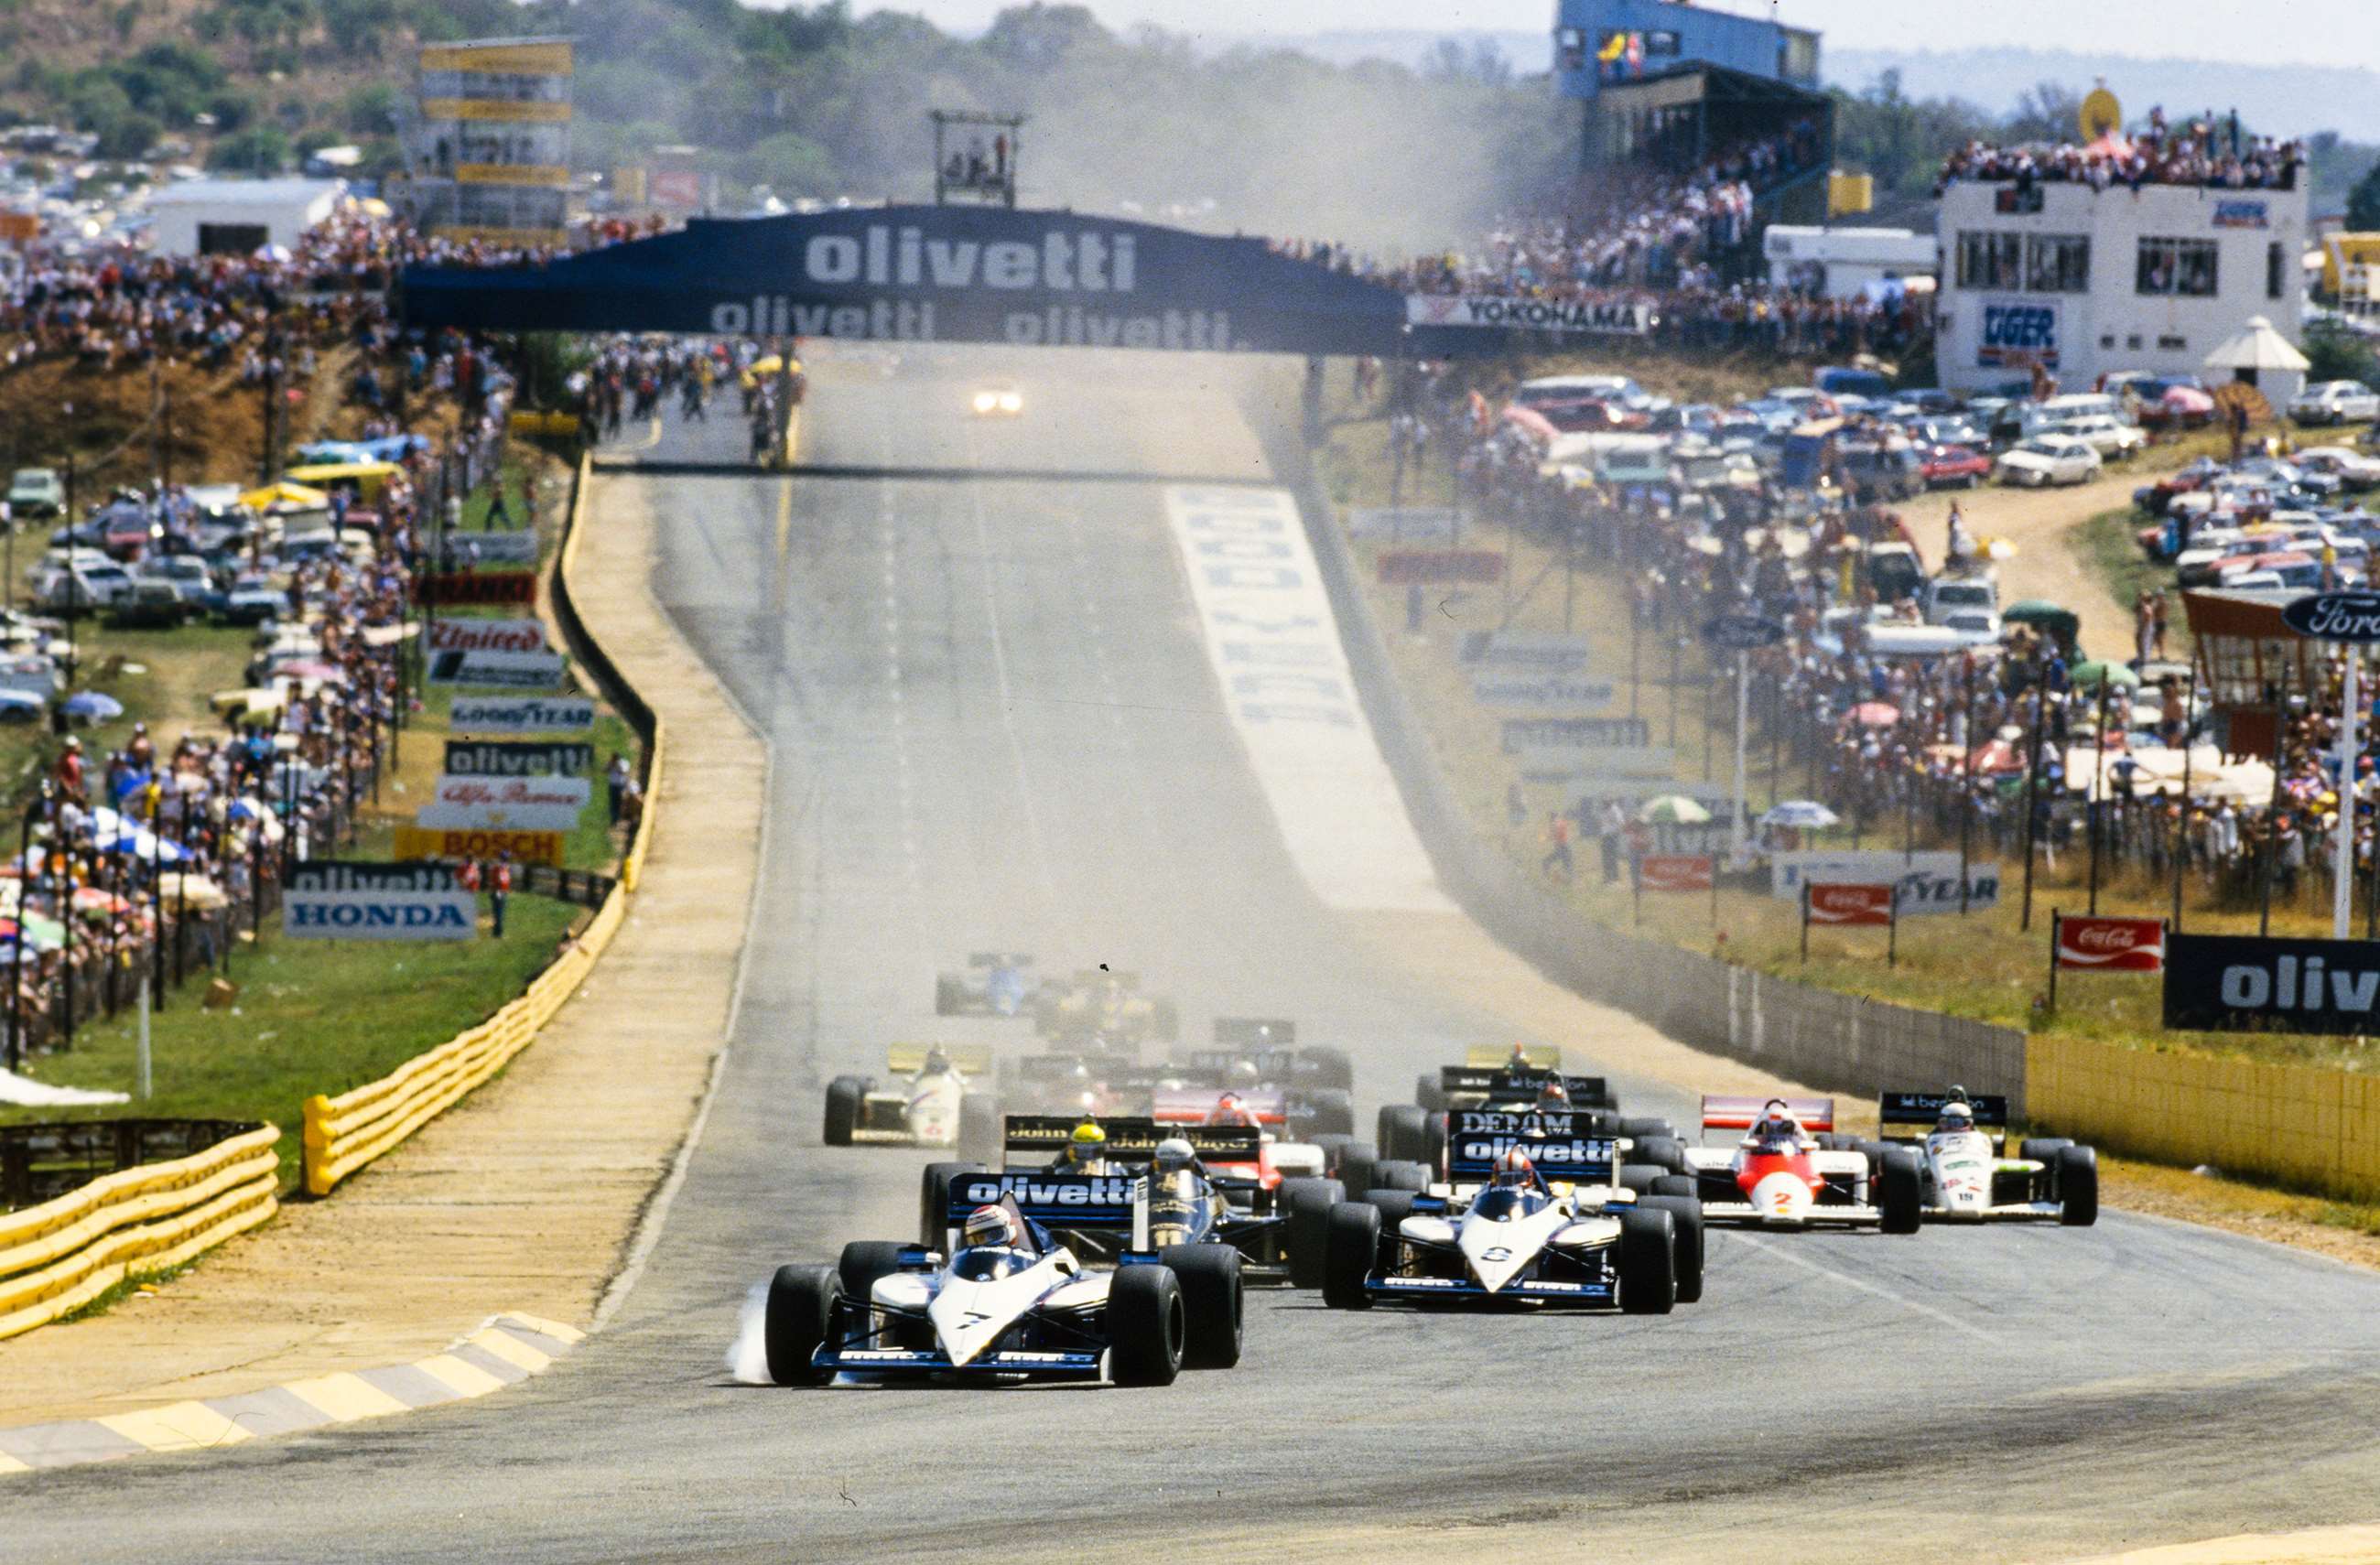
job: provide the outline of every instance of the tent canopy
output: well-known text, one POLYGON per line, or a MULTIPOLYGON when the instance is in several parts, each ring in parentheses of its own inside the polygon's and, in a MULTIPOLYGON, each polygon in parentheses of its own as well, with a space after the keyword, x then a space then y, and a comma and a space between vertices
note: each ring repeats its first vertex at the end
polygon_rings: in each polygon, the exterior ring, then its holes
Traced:
POLYGON ((2256 370, 2306 371, 2311 361, 2275 329, 2268 318, 2261 315, 2250 318, 2241 331, 2219 346, 2203 360, 2204 368, 2256 370))

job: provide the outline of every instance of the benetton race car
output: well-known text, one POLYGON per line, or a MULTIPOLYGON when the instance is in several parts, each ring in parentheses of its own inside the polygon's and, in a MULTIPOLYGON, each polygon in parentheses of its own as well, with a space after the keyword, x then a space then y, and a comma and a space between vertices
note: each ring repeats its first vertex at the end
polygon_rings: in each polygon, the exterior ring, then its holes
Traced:
POLYGON ((1439 1074, 1417 1078, 1415 1104, 1385 1104, 1377 1111, 1376 1140, 1381 1158, 1417 1161, 1435 1171, 1443 1171, 1450 1110, 1474 1109, 1519 1113, 1543 1110, 1589 1113, 1588 1127, 1594 1134, 1633 1137, 1674 1135, 1673 1128, 1662 1119, 1622 1119, 1606 1077, 1561 1074, 1558 1047, 1517 1046, 1508 1052, 1489 1047, 1469 1049, 1464 1065, 1442 1067, 1439 1074))
POLYGON ((1633 1166, 1657 1165, 1669 1172, 1652 1183, 1654 1193, 1694 1194, 1711 1223, 1784 1228, 1824 1226, 1876 1227, 1888 1233, 1913 1234, 1919 1227, 1921 1180, 1918 1159, 1907 1146, 1883 1146, 1875 1159, 1855 1147, 1846 1150, 1833 1135, 1834 1099, 1705 1096, 1701 1107, 1702 1128, 1745 1132, 1735 1148, 1713 1147, 1660 1137, 1639 1139, 1630 1153, 1633 1166))
POLYGON ((1523 1114, 1457 1109, 1449 1146, 1450 1181, 1420 1192, 1375 1190, 1365 1200, 1334 1206, 1328 1219, 1322 1293, 1330 1307, 1362 1309, 1381 1302, 1513 1303, 1572 1308, 1615 1308, 1633 1314, 1664 1314, 1701 1294, 1703 1238, 1700 1207, 1691 1196, 1638 1195, 1617 1185, 1618 1141, 1588 1133, 1586 1116, 1566 1112, 1523 1114))
POLYGON ((1023 1016, 1030 1011, 1036 989, 1032 956, 1021 953, 973 952, 965 972, 937 974, 934 1006, 938 1015, 1023 1016))
POLYGON ((950 1147, 970 1141, 985 1141, 998 1134, 995 1099, 970 1088, 991 1067, 990 1050, 979 1046, 894 1045, 888 1050, 887 1074, 905 1079, 880 1089, 875 1079, 849 1074, 832 1078, 826 1089, 822 1140, 829 1146, 873 1144, 950 1147))
POLYGON ((787 1266, 775 1272, 767 1297, 764 1337, 770 1377, 780 1384, 860 1384, 908 1378, 1007 1381, 1111 1381, 1119 1385, 1169 1385, 1182 1368, 1231 1368, 1241 1355, 1243 1304, 1239 1254, 1225 1244, 1184 1244, 1160 1256, 1148 1247, 1148 1195, 1141 1177, 970 1173, 950 1185, 946 1231, 939 1247, 862 1242, 845 1245, 838 1267, 787 1266), (1061 1220, 1121 1225, 1134 1239, 1112 1270, 1090 1270, 1043 1225, 1061 1220))
POLYGON ((1138 994, 1138 974, 1096 968, 1078 970, 1069 983, 1053 980, 1044 983, 1034 1001, 1035 1025, 1042 1035, 1064 1042, 1093 1041, 1106 1048, 1135 1048, 1148 1041, 1172 1042, 1178 1035, 1178 1014, 1172 1001, 1138 994))
POLYGON ((1880 1155, 1890 1146, 1913 1149, 1920 1160, 1922 1217, 1929 1220, 2044 1220, 2073 1227, 2095 1223, 2098 1193, 2095 1150, 2063 1139, 2027 1138, 2013 1158, 2007 1153, 2008 1102, 2002 1095, 1971 1094, 1955 1085, 1946 1093, 1886 1092, 1879 1099, 1880 1155))

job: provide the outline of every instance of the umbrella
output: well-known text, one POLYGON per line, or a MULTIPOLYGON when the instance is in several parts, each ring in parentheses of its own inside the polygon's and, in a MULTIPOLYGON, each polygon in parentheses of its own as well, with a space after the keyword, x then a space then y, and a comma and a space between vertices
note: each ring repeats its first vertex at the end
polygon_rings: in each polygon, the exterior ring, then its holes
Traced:
POLYGON ((63 704, 65 711, 70 716, 103 722, 122 716, 125 710, 121 702, 113 698, 95 691, 84 690, 68 697, 63 704))
POLYGON ((1696 824, 1707 822, 1712 819, 1710 812, 1694 800, 1683 795, 1664 795, 1648 801, 1638 810, 1637 820, 1649 823, 1696 824))
POLYGON ((2104 679, 2120 687, 2137 687, 2141 682, 2139 674, 2128 666, 2099 660, 2092 660, 2075 665, 2070 673, 2070 680, 2075 688, 2096 688, 2104 679))
POLYGON ((186 905, 195 909, 219 908, 228 904, 228 896, 212 880, 203 876, 176 874, 160 877, 160 893, 162 901, 169 906, 186 905))
POLYGON ((1762 826, 1799 830, 1819 830, 1838 824, 1840 818, 1824 805, 1813 800, 1798 799, 1780 802, 1758 819, 1762 826))
POLYGON ((1879 701, 1871 701, 1853 707, 1852 715, 1857 723, 1870 727, 1885 727, 1892 725, 1900 720, 1900 712, 1897 707, 1879 701))

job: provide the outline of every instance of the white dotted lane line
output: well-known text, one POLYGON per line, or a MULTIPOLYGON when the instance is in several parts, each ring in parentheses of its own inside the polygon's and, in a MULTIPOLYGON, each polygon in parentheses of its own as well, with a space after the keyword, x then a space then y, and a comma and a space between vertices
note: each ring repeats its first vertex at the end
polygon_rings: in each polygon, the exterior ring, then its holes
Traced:
POLYGON ((903 849, 905 881, 910 891, 918 889, 922 881, 914 803, 914 777, 907 736, 906 710, 901 662, 903 628, 897 592, 899 540, 890 479, 880 483, 879 526, 883 561, 881 572, 887 691, 890 700, 899 813, 899 832, 903 849))

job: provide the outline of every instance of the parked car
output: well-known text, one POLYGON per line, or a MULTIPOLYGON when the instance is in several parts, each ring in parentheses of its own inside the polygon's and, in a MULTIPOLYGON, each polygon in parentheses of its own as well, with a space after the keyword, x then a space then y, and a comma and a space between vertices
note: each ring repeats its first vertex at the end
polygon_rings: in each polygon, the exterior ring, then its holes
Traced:
POLYGON ((2105 415, 2086 415, 2062 419, 2050 423, 2046 432, 2078 439, 2092 446, 2104 459, 2121 460, 2130 458, 2145 448, 2146 437, 2138 427, 2105 415))
POLYGON ((2287 404, 2288 417, 2301 425, 2336 425, 2350 422, 2369 422, 2380 418, 2380 394, 2358 381, 2335 381, 2309 384, 2287 404))
POLYGON ((1993 465, 1990 459, 1971 446, 1944 444, 1933 447, 1921 461, 1921 473, 1927 489, 1951 487, 1973 488, 1981 484, 1990 473, 1993 465))
POLYGON ((134 580, 120 564, 104 562, 65 565, 45 565, 34 587, 35 606, 48 612, 77 615, 112 607, 134 591, 134 580))
POLYGON ((2347 446, 2323 446, 2299 450, 2292 460, 2300 469, 2323 473, 2338 479, 2345 491, 2361 492, 2380 485, 2380 459, 2359 453, 2347 446))
POLYGON ((176 629, 204 611, 188 598, 176 582, 151 577, 133 580, 130 592, 117 599, 107 610, 106 619, 110 627, 124 629, 176 629))
POLYGON ((266 575, 250 574, 238 576, 225 594, 224 606, 218 613, 226 624, 237 625, 260 625, 274 619, 287 608, 287 594, 266 575))
POLYGON ((17 470, 12 477, 6 497, 13 516, 19 519, 61 516, 66 509, 66 494, 62 480, 55 470, 47 468, 25 468, 17 470))
POLYGON ((2086 442, 2070 436, 2045 433, 2024 440, 1998 457, 1993 472, 1999 482, 2012 486, 2045 487, 2056 484, 2083 484, 2099 477, 2104 466, 2100 454, 2086 442))

